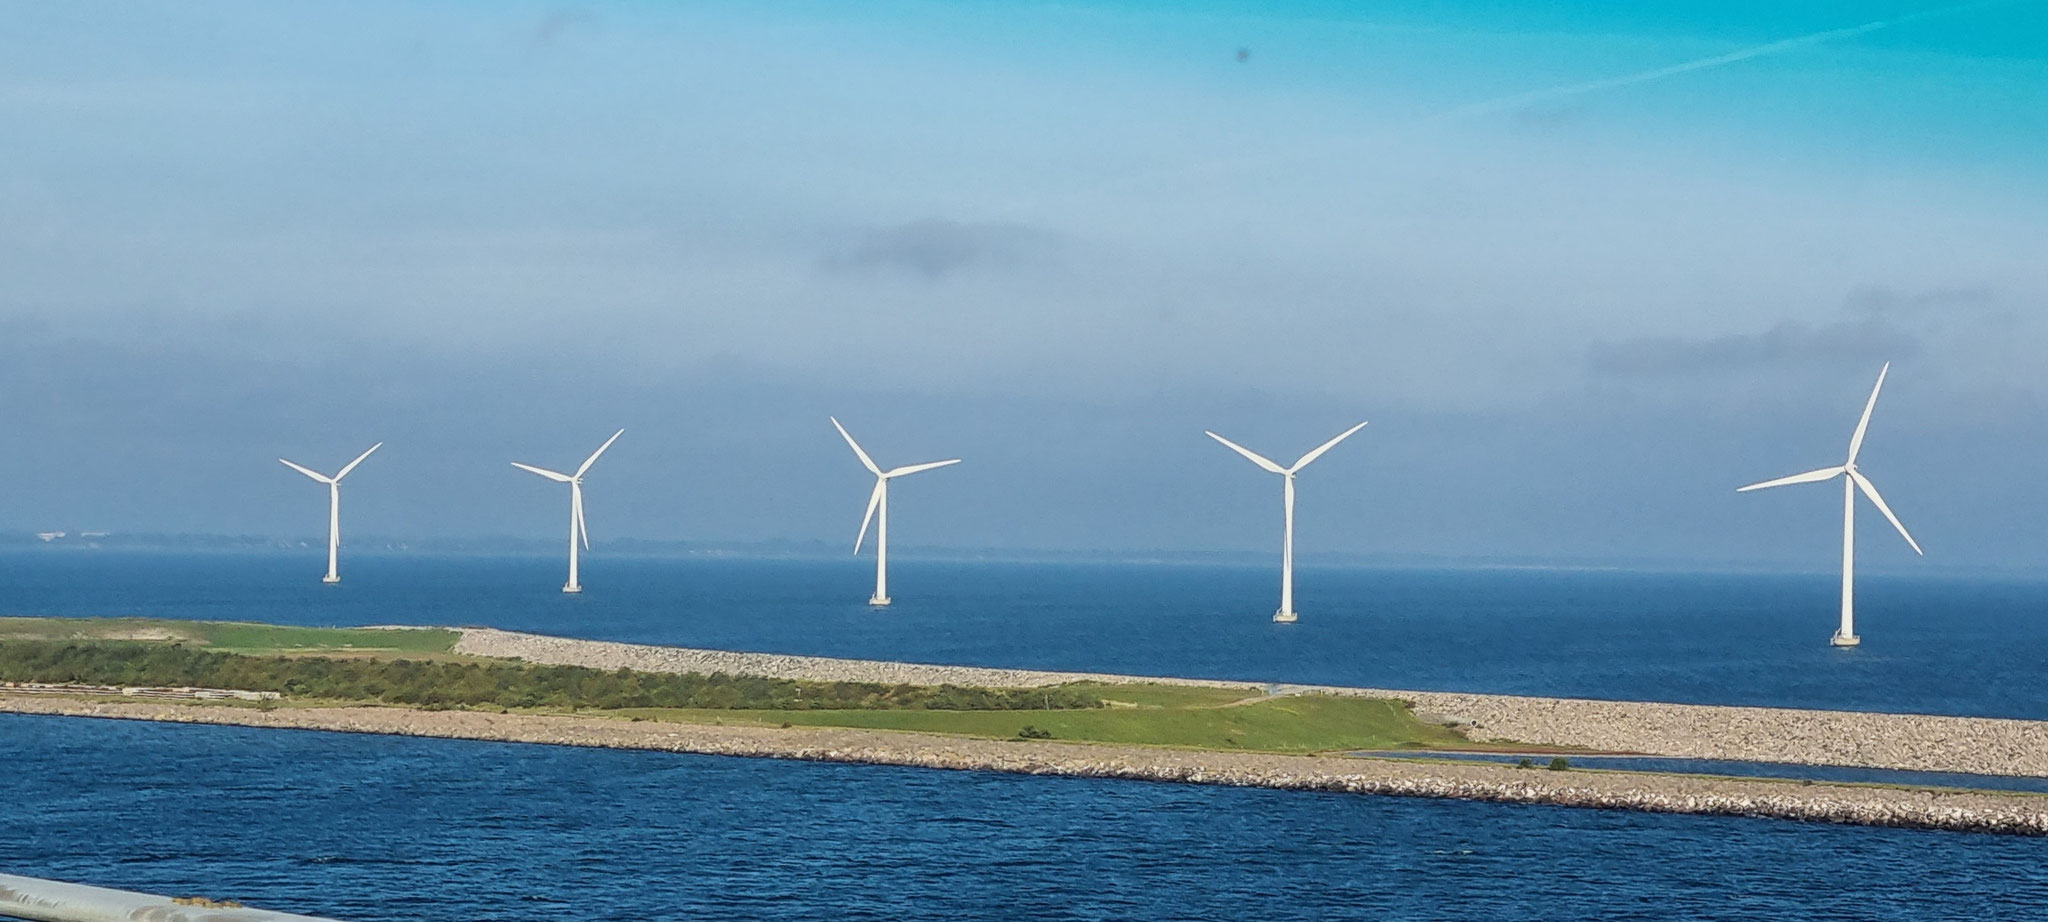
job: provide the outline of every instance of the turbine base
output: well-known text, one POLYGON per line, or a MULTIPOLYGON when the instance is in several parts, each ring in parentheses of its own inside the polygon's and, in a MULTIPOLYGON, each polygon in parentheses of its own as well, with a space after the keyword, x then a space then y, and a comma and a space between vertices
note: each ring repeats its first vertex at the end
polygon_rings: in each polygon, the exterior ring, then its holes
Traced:
POLYGON ((576 594, 582 592, 582 587, 579 585, 575 585, 565 585, 562 590, 563 593, 570 594, 576 594))
POLYGON ((1845 634, 1837 633, 1831 637, 1830 642, 1832 646, 1839 647, 1852 647, 1860 645, 1860 637, 1852 634, 1845 634))
POLYGON ((892 599, 885 596, 871 596, 867 603, 872 607, 887 607, 892 603, 892 599))
POLYGON ((338 575, 327 575, 322 578, 322 583, 335 584, 340 582, 340 579, 338 575))
POLYGON ((1293 623, 1298 621, 1298 614, 1292 611, 1277 611, 1272 620, 1277 623, 1293 623))

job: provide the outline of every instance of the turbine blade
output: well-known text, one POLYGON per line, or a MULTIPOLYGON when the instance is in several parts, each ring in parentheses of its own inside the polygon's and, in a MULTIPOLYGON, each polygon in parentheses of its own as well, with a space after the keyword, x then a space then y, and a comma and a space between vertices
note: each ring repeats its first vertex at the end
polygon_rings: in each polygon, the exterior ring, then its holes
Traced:
POLYGON ((1859 471, 1851 469, 1848 474, 1858 486, 1917 553, 1924 556, 1924 552, 1889 508, 1877 491, 1873 483, 1859 471))
POLYGON ((833 417, 828 417, 832 423, 852 449, 866 468, 878 476, 882 476, 883 472, 864 451, 842 425, 833 417))
POLYGON ((574 507, 575 521, 580 539, 585 550, 590 548, 583 496, 579 484, 574 490, 572 500, 574 507))
POLYGON ((1845 467, 1830 467, 1754 484, 1738 488, 1738 493, 1791 484, 1823 481, 1839 475, 1845 471, 1845 467))
POLYGON ((1287 470, 1267 459, 1213 432, 1205 430, 1205 434, 1233 450, 1268 471, 1277 474, 1286 474, 1287 470))
POLYGON ((879 478, 871 495, 856 542, 854 553, 858 555, 868 528, 880 502, 886 486, 886 478, 879 478))
POLYGON ((358 465, 384 444, 379 442, 342 468, 333 479, 338 482, 345 477, 358 465))
POLYGON ((582 463, 573 476, 579 478, 588 471, 595 462, 624 432, 623 428, 619 430, 582 463))
POLYGON ((1852 437, 1848 455, 1848 464, 1854 464, 1864 440, 1870 418, 1889 367, 1888 361, 1883 367, 1852 437))
POLYGON ((1302 469, 1339 443, 1364 427, 1368 423, 1362 422, 1318 447, 1300 458, 1293 467, 1289 468, 1287 472, 1294 472, 1302 469))
POLYGON ((332 484, 337 478, 329 478, 310 469, 280 457, 279 461, 289 467, 321 483, 332 484))
POLYGON ((886 478, 893 478, 959 463, 961 459, 948 459, 950 460, 939 461, 900 467, 891 470, 881 475, 886 478))
POLYGON ((558 482, 572 482, 574 478, 568 475, 517 462, 511 462, 513 466, 558 482))

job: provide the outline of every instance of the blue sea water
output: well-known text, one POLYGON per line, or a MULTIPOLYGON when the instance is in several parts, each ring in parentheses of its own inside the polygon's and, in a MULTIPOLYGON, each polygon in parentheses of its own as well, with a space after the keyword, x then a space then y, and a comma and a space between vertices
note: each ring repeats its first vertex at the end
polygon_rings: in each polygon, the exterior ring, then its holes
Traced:
MULTIPOLYGON (((362 736, 0 715, 0 870, 174 894, 198 893, 353 920, 756 918, 993 919, 2030 919, 2048 916, 2048 841, 1713 818, 362 736)), ((1833 580, 1823 577, 1544 571, 1302 570, 1299 625, 1272 625, 1273 575, 1268 568, 904 562, 892 567, 893 609, 867 609, 871 571, 862 561, 591 559, 583 596, 559 594, 561 562, 550 558, 351 555, 340 586, 320 585, 321 561, 283 554, 0 553, 0 610, 10 614, 151 616, 325 624, 483 624, 585 637, 841 656, 1423 688, 2048 718, 2040 677, 2048 642, 2048 586, 2026 582, 1871 579, 1862 584, 1862 649, 1832 650, 1833 580)))
POLYGON ((891 560, 892 608, 871 610, 872 564, 868 561, 618 558, 588 559, 582 595, 562 595, 563 561, 554 558, 351 554, 344 561, 344 583, 323 585, 321 554, 0 552, 0 613, 260 620, 315 625, 409 624, 482 625, 598 639, 895 660, 1401 688, 1994 716, 2048 719, 2048 582, 1866 577, 1859 586, 1859 648, 1831 648, 1838 584, 1828 575, 1699 574, 1548 570, 1422 570, 1303 568, 1298 575, 1299 624, 1271 623, 1277 593, 1275 568, 1183 565, 976 563, 891 560))
POLYGON ((1656 919, 2025 920, 2048 912, 2048 840, 1556 808, 319 733, 0 715, 0 869, 178 895, 203 895, 358 921, 773 919, 978 920, 1247 919, 1275 920, 1656 919))

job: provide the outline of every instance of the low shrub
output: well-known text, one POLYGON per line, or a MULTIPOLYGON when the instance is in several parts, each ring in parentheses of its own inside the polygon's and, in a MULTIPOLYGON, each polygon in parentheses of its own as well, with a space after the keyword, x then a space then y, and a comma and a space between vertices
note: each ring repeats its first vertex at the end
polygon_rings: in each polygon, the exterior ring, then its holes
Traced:
POLYGON ((1074 688, 1002 689, 847 682, 817 682, 712 674, 666 674, 501 662, 457 662, 311 657, 253 656, 139 642, 0 641, 0 681, 139 686, 187 686, 275 692, 290 698, 365 701, 433 708, 492 706, 500 709, 556 708, 571 712, 580 708, 851 709, 1019 710, 1105 707, 1101 697, 1074 688))

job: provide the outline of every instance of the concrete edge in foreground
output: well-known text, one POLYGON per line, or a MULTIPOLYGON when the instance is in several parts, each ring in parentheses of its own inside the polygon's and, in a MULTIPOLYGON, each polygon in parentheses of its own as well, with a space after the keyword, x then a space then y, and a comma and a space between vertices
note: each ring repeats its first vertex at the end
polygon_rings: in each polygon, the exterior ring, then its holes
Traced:
POLYGON ((183 899, 0 873, 0 917, 25 919, 34 922, 216 922, 334 922, 328 919, 253 908, 203 899, 183 899))

